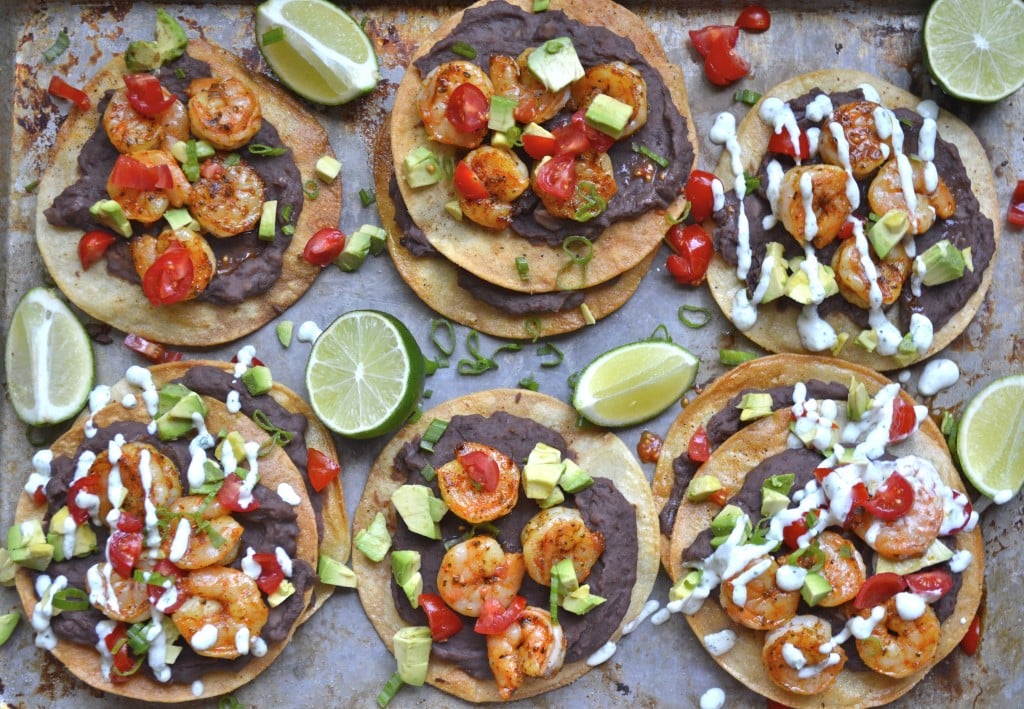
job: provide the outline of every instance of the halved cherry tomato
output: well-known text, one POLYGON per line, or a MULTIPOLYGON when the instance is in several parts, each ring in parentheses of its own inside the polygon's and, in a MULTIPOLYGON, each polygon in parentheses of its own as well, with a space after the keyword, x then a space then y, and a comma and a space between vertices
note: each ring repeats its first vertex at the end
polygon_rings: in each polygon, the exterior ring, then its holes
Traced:
POLYGON ((485 635, 492 635, 504 632, 522 613, 526 606, 526 599, 522 596, 516 596, 507 608, 503 607, 499 600, 492 598, 488 598, 483 601, 480 615, 474 627, 475 632, 485 635))
POLYGON ((341 465, 336 461, 317 449, 308 448, 307 473, 311 484, 315 491, 320 492, 341 473, 341 465))
POLYGON ((246 512, 255 510, 260 507, 260 503, 254 496, 245 503, 240 499, 243 482, 239 476, 235 473, 231 473, 226 476, 216 496, 218 502, 230 511, 237 512, 246 512))
POLYGON ((729 492, 726 488, 722 488, 712 493, 711 494, 708 499, 715 504, 723 507, 728 503, 729 497, 729 492))
POLYGON ((135 564, 142 550, 143 542, 142 532, 125 532, 116 528, 110 535, 107 542, 107 553, 108 559, 114 570, 124 578, 130 578, 135 564))
POLYGON ((489 118, 489 101, 482 91, 476 86, 467 82, 458 86, 452 93, 445 111, 445 116, 458 131, 472 134, 487 125, 489 118))
POLYGON ((844 240, 854 236, 854 220, 848 218, 843 224, 837 236, 838 240, 844 240))
POLYGON ((143 277, 143 292, 154 307, 181 302, 191 293, 195 270, 191 258, 186 250, 175 242, 154 261, 143 277))
POLYGON ((116 523, 116 529, 125 532, 141 532, 143 527, 142 521, 134 515, 128 512, 122 510, 116 523))
MULTIPOLYGON (((797 150, 793 143, 788 130, 782 129, 781 131, 772 133, 768 144, 768 151, 772 153, 787 155, 791 157, 797 157, 797 150)), ((808 137, 804 132, 800 132, 798 139, 799 147, 799 158, 802 160, 808 159, 810 155, 810 146, 808 137)), ((852 223, 850 227, 852 234, 852 223)))
POLYGON ((129 103, 135 111, 144 116, 152 118, 158 116, 169 108, 176 101, 176 97, 169 92, 165 92, 158 78, 150 74, 132 74, 124 76, 124 82, 127 88, 126 95, 129 103))
POLYGON ((44 485, 39 485, 35 490, 32 495, 34 504, 38 506, 43 505, 47 503, 47 499, 44 485))
POLYGON ((864 509, 877 518, 884 521, 892 521, 899 518, 907 512, 913 504, 915 495, 912 485, 898 472, 893 472, 877 490, 874 495, 863 504, 864 509))
POLYGON ((702 58, 706 59, 711 50, 712 44, 722 41, 730 48, 735 47, 739 34, 739 28, 734 25, 711 25, 698 30, 692 30, 688 32, 692 43, 702 58))
POLYGON ((558 199, 567 200, 574 194, 576 186, 575 156, 571 154, 559 154, 541 164, 536 172, 536 188, 558 199))
POLYGON ((825 478, 834 471, 834 468, 824 467, 821 467, 814 469, 813 473, 816 479, 819 483, 824 481, 825 478))
POLYGON ((854 608, 859 609, 871 608, 882 604, 898 593, 906 590, 907 584, 904 578, 898 574, 890 572, 884 572, 869 577, 861 587, 854 601, 854 608))
POLYGON ((976 652, 980 643, 980 615, 976 614, 971 623, 966 633, 960 643, 960 647, 963 652, 968 655, 974 655, 976 652))
POLYGON ((698 224, 687 225, 677 224, 671 227, 665 237, 667 242, 677 253, 669 256, 665 265, 678 284, 695 286, 703 282, 714 251, 711 238, 702 226, 698 224))
MULTIPOLYGON (((176 587, 179 580, 185 577, 186 572, 180 569, 173 563, 166 559, 161 559, 155 563, 153 571, 166 578, 171 580, 176 587)), ((165 589, 162 585, 152 584, 147 584, 147 596, 151 604, 156 604, 169 589, 165 589)), ((179 588, 176 591, 176 599, 172 604, 160 608, 161 612, 168 614, 172 613, 179 608, 187 599, 187 594, 179 588)))
POLYGON ((571 116, 571 125, 576 126, 578 130, 582 131, 590 144, 590 148, 600 153, 606 152, 615 144, 615 139, 607 134, 600 131, 586 123, 584 109, 579 109, 571 116))
POLYGON ((799 538, 807 533, 808 526, 805 518, 801 517, 788 525, 783 529, 783 540, 788 548, 795 550, 799 548, 799 538))
POLYGON ((746 75, 750 68, 748 63, 736 53, 734 48, 738 37, 739 28, 735 26, 713 25, 689 32, 690 38, 697 50, 704 59, 705 74, 712 83, 723 86, 731 83, 746 75))
POLYGON ((72 101, 80 110, 85 111, 91 107, 91 101, 88 95, 81 90, 69 84, 59 76, 54 75, 51 79, 48 88, 48 93, 56 97, 72 101))
POLYGON ((736 21, 735 25, 746 31, 759 33, 769 29, 771 22, 771 18, 768 10, 761 6, 753 5, 744 8, 736 21))
POLYGON ((936 569, 905 575, 904 578, 910 591, 923 597, 929 603, 933 603, 938 600, 951 590, 953 586, 953 580, 951 574, 943 569, 936 569))
POLYGON ((167 189, 173 185, 173 179, 169 166, 163 164, 152 166, 146 165, 136 158, 122 154, 116 160, 109 177, 109 182, 113 185, 124 188, 142 190, 167 189))
POLYGON ((454 172, 454 183, 456 188, 463 197, 468 200, 479 200, 489 198, 490 194, 485 184, 469 165, 465 160, 460 160, 456 165, 454 172))
POLYGON ((711 173, 700 170, 694 170, 690 174, 684 189, 684 195, 690 204, 690 217, 697 223, 701 223, 712 216, 714 205, 714 194, 712 185, 717 178, 711 173))
POLYGON ((215 181, 220 179, 225 174, 226 170, 223 164, 214 160, 206 160, 200 164, 200 173, 203 178, 215 181))
POLYGON ((1019 180, 1014 190, 1009 206, 1007 219, 1010 224, 1016 226, 1024 226, 1024 180, 1019 180))
POLYGON ((555 145, 554 155, 559 156, 580 154, 592 148, 585 132, 577 124, 570 122, 553 130, 555 145))
POLYGON ((261 571, 256 580, 257 585, 264 594, 269 595, 273 594, 279 587, 285 576, 275 554, 268 552, 253 554, 253 560, 260 565, 261 571))
POLYGON ((710 448, 705 428, 702 424, 697 429, 692 436, 688 444, 687 454, 691 461, 698 462, 704 462, 708 460, 710 456, 710 448))
POLYGON ((500 470, 497 462, 483 451, 479 450, 472 450, 461 455, 458 447, 455 452, 457 458, 471 480, 483 487, 485 492, 494 492, 497 488, 500 477, 500 470))
POLYGON ((308 262, 314 265, 324 267, 333 262, 344 249, 346 241, 345 233, 335 228, 324 228, 317 231, 306 244, 303 253, 303 258, 308 262))
POLYGON ((110 674, 110 682, 115 683, 123 683, 128 681, 128 676, 136 666, 129 653, 129 645, 126 640, 127 636, 126 625, 119 622, 111 632, 105 636, 104 641, 107 648, 113 655, 113 670, 110 674))
POLYGON ((909 403, 901 397, 896 397, 893 402, 892 416, 889 435, 889 442, 893 443, 901 441, 909 437, 913 432, 917 425, 917 415, 913 405, 909 403))
POLYGON ((92 495, 98 495, 100 488, 100 480, 97 474, 89 474, 72 482, 68 490, 67 497, 67 505, 71 516, 77 525, 84 524, 89 517, 88 510, 78 505, 78 495, 83 492, 92 495))
POLYGON ((869 494, 865 485, 863 482, 857 482, 851 490, 851 505, 850 510, 843 524, 844 528, 848 528, 863 516, 862 511, 869 498, 869 494))
POLYGON ((460 631, 463 627, 463 623, 457 614, 447 606, 439 595, 433 594, 420 594, 417 599, 420 607, 426 614, 432 637, 435 642, 444 642, 460 631))
POLYGON ((170 350, 162 344, 150 341, 130 332, 124 339, 125 346, 138 353, 155 363, 173 362, 180 361, 183 357, 183 352, 170 350))
POLYGON ((86 233, 81 238, 78 245, 78 253, 80 261, 84 270, 88 270, 94 263, 104 256, 107 249, 116 241, 116 237, 112 234, 106 231, 100 230, 95 230, 86 233))
POLYGON ((524 151, 531 157, 539 161, 544 156, 556 154, 557 142, 556 137, 530 134, 523 134, 521 137, 524 151))

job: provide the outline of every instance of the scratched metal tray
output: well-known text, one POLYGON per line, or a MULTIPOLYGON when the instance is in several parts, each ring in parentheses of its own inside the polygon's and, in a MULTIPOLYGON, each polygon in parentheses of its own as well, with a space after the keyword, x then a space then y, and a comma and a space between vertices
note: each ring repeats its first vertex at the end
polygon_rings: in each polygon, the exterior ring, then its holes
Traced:
MULTIPOLYGON (((151 36, 155 6, 121 2, 84 5, 30 1, 5 4, 5 27, 0 32, 0 86, 13 101, 0 101, 0 215, 4 237, 0 249, 3 335, 14 305, 30 287, 49 282, 32 237, 36 198, 25 188, 46 170, 46 157, 65 107, 51 104, 43 89, 54 72, 79 85, 131 38, 151 36), (51 65, 40 57, 63 27, 71 34, 71 49, 51 65)), ((993 164, 1003 211, 1024 161, 1024 92, 989 108, 957 104, 940 97, 921 65, 920 28, 926 2, 802 2, 772 3, 771 31, 740 37, 739 49, 754 69, 740 85, 760 92, 794 74, 827 67, 863 69, 943 104, 964 118, 978 133, 993 164)), ((567 399, 566 378, 602 350, 650 335, 659 325, 701 357, 700 384, 723 373, 716 351, 723 347, 757 350, 717 312, 707 290, 675 287, 664 269, 664 253, 629 304, 594 327, 555 339, 566 359, 557 369, 542 369, 534 346, 499 355, 500 368, 478 377, 462 377, 445 368, 428 380, 432 403, 483 388, 512 385, 532 373, 544 392, 567 399), (717 315, 704 330, 688 330, 675 319, 678 304, 709 306, 717 315)), ((1024 549, 1021 500, 984 512, 981 525, 986 543, 986 626, 980 652, 972 658, 956 652, 899 702, 899 706, 1011 706, 1024 692, 1024 645, 1020 641, 1022 614, 1018 583, 1024 549)), ((269 670, 234 694, 243 704, 253 706, 370 706, 394 668, 394 662, 367 620, 354 592, 340 590, 298 634, 269 670)), ((696 706, 705 689, 723 687, 729 706, 759 706, 764 702, 719 670, 679 615, 660 627, 646 623, 623 640, 612 659, 570 686, 528 701, 530 706, 696 706)), ((371 188, 370 145, 391 104, 402 70, 418 41, 457 7, 428 4, 352 5, 346 6, 365 26, 378 47, 384 79, 374 94, 342 108, 314 109, 342 160, 345 197, 340 227, 347 232, 378 217, 358 200, 359 188, 371 188)), ((1009 229, 997 254, 992 289, 973 322, 943 355, 955 359, 964 373, 959 383, 928 401, 934 411, 957 410, 987 380, 1024 369, 1024 251, 1021 232, 1009 229)), ((414 297, 385 255, 368 261, 355 275, 328 268, 307 295, 280 318, 326 324, 343 311, 367 306, 392 312, 405 321, 430 356, 429 323, 434 314, 414 297)), ((661 39, 670 59, 682 65, 701 142, 698 166, 710 170, 719 154, 706 137, 715 113, 728 109, 742 116, 745 107, 732 102, 733 89, 714 89, 704 78, 685 31, 714 23, 732 23, 741 2, 636 4, 636 8, 661 39)), ((34 647, 34 634, 25 620, 0 652, 0 701, 13 707, 99 707, 113 700, 77 681, 59 662, 34 647)), ((254 44, 253 5, 167 5, 163 6, 186 22, 189 34, 208 38, 240 54, 257 70, 267 71, 254 44)), ((4 396, 0 416, 0 529, 9 527, 33 450, 4 396)), ((272 324, 234 344, 185 356, 230 357, 241 344, 253 343, 279 379, 301 392, 307 345, 296 343, 286 351, 276 342, 272 324)), ((339 442, 349 512, 358 501, 371 462, 386 441, 339 442)), ((115 341, 95 346, 99 382, 112 383, 136 357, 115 341)), ((459 704, 441 691, 403 688, 394 706, 450 706, 459 704)), ((677 410, 669 410, 650 423, 620 432, 632 447, 645 427, 664 435, 677 410)), ((0 589, 0 614, 21 607, 12 589, 0 589)), ((662 573, 652 598, 664 603, 669 583, 662 573)), ((908 371, 908 388, 915 393, 920 366, 908 371)), ((465 328, 459 327, 459 356, 464 356, 465 328)), ((500 344, 484 337, 484 352, 500 344)))

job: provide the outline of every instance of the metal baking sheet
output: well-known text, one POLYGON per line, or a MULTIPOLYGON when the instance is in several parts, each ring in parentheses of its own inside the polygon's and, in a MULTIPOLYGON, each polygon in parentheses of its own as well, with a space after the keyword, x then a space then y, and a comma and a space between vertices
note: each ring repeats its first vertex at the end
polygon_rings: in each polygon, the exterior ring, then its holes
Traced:
MULTIPOLYGON (((123 2, 76 5, 28 1, 6 4, 6 20, 0 32, 0 86, 13 101, 0 102, 0 213, 4 237, 0 248, 3 330, 19 298, 31 287, 49 282, 32 237, 36 199, 25 187, 42 175, 58 123, 66 109, 48 100, 44 87, 55 72, 80 85, 131 37, 150 36, 156 5, 123 2), (40 57, 64 27, 71 36, 71 49, 51 65, 40 57)), ((926 2, 793 2, 772 4, 772 28, 764 34, 743 34, 738 49, 752 64, 752 75, 738 85, 761 91, 797 73, 830 67, 867 70, 953 110, 975 128, 991 159, 1003 211, 1024 161, 1024 92, 988 108, 949 102, 931 83, 921 63, 920 30, 926 2)), ((426 381, 433 394, 426 405, 476 390, 514 384, 532 373, 544 392, 567 400, 566 378, 601 351, 648 336, 663 323, 672 337, 701 356, 700 385, 723 373, 716 356, 720 347, 757 350, 718 313, 706 288, 677 288, 664 269, 664 252, 631 301, 597 326, 553 340, 566 354, 559 368, 543 369, 533 345, 498 357, 500 369, 470 378, 445 368, 426 381), (716 316, 704 330, 688 330, 675 317, 682 303, 710 307, 716 316)), ((1017 591, 1023 551, 1024 504, 1018 499, 984 512, 981 523, 986 544, 986 624, 980 652, 971 658, 956 651, 896 706, 1011 706, 1024 692, 1024 649, 1019 636, 1024 614, 1017 591)), ((243 705, 269 707, 304 705, 370 707, 395 665, 366 618, 354 592, 340 590, 299 632, 271 668, 234 694, 243 705)), ((696 706, 705 689, 724 688, 727 706, 759 706, 764 702, 719 669, 679 615, 661 627, 646 623, 621 642, 613 658, 570 686, 520 703, 524 706, 696 706)), ((417 42, 458 7, 391 3, 381 6, 345 4, 376 42, 384 79, 372 95, 340 108, 314 108, 342 161, 345 198, 340 227, 347 232, 378 219, 373 208, 360 205, 358 190, 372 187, 369 157, 374 136, 391 105, 403 68, 417 42)), ((964 374, 957 384, 927 401, 935 412, 960 410, 970 395, 994 377, 1024 370, 1024 252, 1021 232, 1006 228, 997 255, 992 289, 969 328, 941 355, 956 360, 964 374)), ((305 297, 279 318, 298 322, 312 320, 324 326, 345 310, 370 307, 392 312, 406 323, 430 356, 429 329, 434 313, 416 299, 383 254, 350 275, 329 267, 305 297)), ((636 4, 684 74, 700 139, 699 167, 711 169, 720 153, 706 137, 714 116, 725 109, 742 116, 745 107, 732 102, 733 89, 716 89, 707 82, 685 32, 705 25, 733 23, 741 3, 636 4)), ((35 648, 31 626, 25 619, 0 652, 0 700, 14 707, 104 707, 112 698, 79 682, 51 655, 35 648)), ((186 23, 190 35, 208 38, 242 55, 256 70, 267 71, 254 44, 253 5, 163 5, 186 23)), ((30 470, 32 448, 5 397, 0 412, 0 527, 12 524, 16 499, 30 470)), ((296 343, 285 351, 276 340, 272 324, 229 346, 185 355, 230 358, 242 344, 252 343, 278 379, 302 392, 307 345, 296 343)), ((385 440, 338 442, 344 466, 344 488, 350 514, 358 500, 370 465, 385 440)), ((114 336, 114 344, 95 346, 98 381, 112 383, 135 358, 114 336)), ((452 706, 460 703, 433 688, 406 688, 397 696, 393 706, 452 706)), ((673 408, 649 423, 619 432, 632 448, 645 428, 663 435, 679 409, 673 408)), ((0 589, 0 614, 21 607, 12 589, 0 589)), ((662 572, 652 597, 664 604, 669 583, 662 572)), ((915 394, 920 365, 908 370, 908 389, 915 394)), ((468 329, 458 327, 459 358, 468 329)), ((483 336, 485 353, 501 343, 483 336)))

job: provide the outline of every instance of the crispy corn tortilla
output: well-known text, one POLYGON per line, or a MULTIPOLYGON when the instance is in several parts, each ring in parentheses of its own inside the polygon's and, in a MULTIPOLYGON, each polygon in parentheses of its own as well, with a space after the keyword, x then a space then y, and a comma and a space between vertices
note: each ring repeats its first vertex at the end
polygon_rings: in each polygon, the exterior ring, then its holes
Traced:
MULTIPOLYGON (((262 657, 255 657, 239 671, 215 671, 202 676, 202 694, 194 695, 191 684, 163 684, 141 674, 133 675, 126 683, 114 684, 104 679, 100 666, 100 657, 94 647, 59 640, 53 653, 78 678, 100 690, 121 696, 159 702, 191 701, 224 694, 248 682, 270 665, 281 652, 305 616, 299 616, 285 641, 268 645, 267 653, 262 657)), ((317 558, 316 524, 310 500, 300 493, 304 488, 299 472, 281 448, 275 445, 266 456, 260 458, 260 484, 274 491, 279 484, 287 483, 303 497, 296 509, 299 532, 295 559, 301 559, 316 570, 317 558)), ((269 435, 244 414, 230 414, 223 402, 204 396, 203 400, 208 409, 206 424, 211 431, 226 430, 240 432, 247 441, 264 442, 269 435)), ((147 423, 151 420, 145 406, 140 404, 128 409, 117 403, 128 391, 139 392, 122 381, 112 387, 113 401, 95 415, 94 421, 98 429, 118 421, 135 421, 147 423)), ((83 413, 66 433, 52 447, 55 456, 72 455, 84 439, 84 428, 89 414, 83 413)), ((15 582, 26 613, 30 618, 37 601, 30 571, 18 569, 15 582)), ((43 520, 46 506, 37 506, 29 495, 22 493, 16 511, 16 524, 31 519, 43 520)), ((174 378, 190 364, 176 363, 153 368, 154 381, 158 386, 174 378)), ((304 605, 310 606, 314 589, 309 588, 304 605)))
MULTIPOLYGON (((418 422, 403 429, 385 447, 372 467, 366 487, 355 514, 354 529, 365 529, 379 511, 384 513, 392 530, 397 526, 396 513, 390 502, 391 495, 405 480, 393 475, 393 461, 402 446, 419 438, 434 418, 449 420, 452 416, 476 414, 486 417, 500 410, 535 421, 560 433, 578 457, 578 462, 591 476, 609 478, 636 510, 637 538, 637 575, 628 609, 620 625, 608 639, 617 640, 621 635, 622 627, 640 613, 653 587, 658 568, 656 518, 648 484, 641 469, 626 445, 611 432, 576 427, 576 412, 558 399, 526 390, 496 389, 472 394, 448 401, 425 413, 418 422)), ((392 601, 391 586, 392 568, 388 559, 376 564, 361 554, 353 554, 353 566, 360 580, 358 591, 363 607, 381 638, 393 653, 393 634, 404 625, 392 601)), ((477 679, 451 663, 431 659, 426 682, 471 702, 501 701, 493 679, 477 679)), ((550 679, 528 678, 513 696, 514 700, 524 699, 568 684, 592 669, 582 660, 565 666, 550 679)))
MULTIPOLYGON (((295 224, 295 230, 283 260, 280 276, 270 290, 236 305, 216 305, 201 301, 189 301, 157 307, 151 305, 139 286, 108 274, 103 261, 84 271, 76 251, 81 232, 75 228, 55 227, 48 222, 43 212, 66 187, 79 179, 77 160, 82 146, 96 129, 102 117, 95 108, 85 112, 73 110, 58 131, 50 166, 43 175, 38 188, 36 239, 47 268, 59 288, 84 312, 123 331, 168 344, 202 346, 229 342, 259 328, 295 302, 312 284, 321 269, 300 258, 306 244, 317 229, 337 226, 341 203, 341 179, 321 186, 317 200, 306 200, 295 224)), ((276 127, 284 145, 288 147, 304 180, 314 177, 316 160, 333 153, 324 129, 310 113, 280 87, 262 75, 251 72, 239 58, 202 40, 191 40, 188 46, 188 55, 208 63, 214 76, 237 78, 258 95, 264 118, 276 127)), ((84 88, 95 107, 106 91, 123 86, 122 76, 127 73, 122 55, 117 57, 98 72, 84 88)))
MULTIPOLYGON (((830 314, 826 319, 838 333, 848 333, 851 339, 837 355, 843 359, 883 371, 906 366, 911 362, 926 359, 944 348, 966 328, 984 299, 993 275, 994 258, 985 272, 981 285, 960 310, 935 332, 931 346, 914 360, 902 360, 868 351, 854 342, 862 328, 841 313, 830 314)), ((946 110, 941 110, 937 120, 939 136, 957 147, 981 210, 992 221, 997 254, 1002 219, 1000 214, 992 169, 983 146, 970 128, 946 110)), ((790 100, 807 93, 816 86, 826 93, 856 89, 859 85, 867 83, 875 87, 884 105, 891 109, 904 107, 916 110, 921 99, 875 76, 860 71, 835 69, 814 72, 794 77, 765 92, 764 96, 790 100)), ((759 307, 756 325, 743 332, 748 338, 772 352, 805 353, 797 329, 797 319, 801 310, 799 304, 787 302, 785 308, 771 306, 759 307)), ((755 174, 767 149, 771 131, 758 117, 759 101, 738 125, 737 132, 745 171, 755 174)), ((732 320, 735 293, 746 286, 736 278, 736 270, 716 253, 708 270, 708 282, 713 295, 726 316, 732 320)), ((724 151, 715 171, 724 184, 732 185, 733 179, 728 151, 724 151)))
MULTIPOLYGON (((974 559, 965 572, 954 612, 943 622, 937 654, 928 668, 904 679, 893 679, 869 670, 856 672, 845 669, 828 692, 813 696, 802 696, 783 690, 768 678, 761 659, 765 632, 749 630, 733 622, 720 606, 716 589, 698 612, 686 617, 697 638, 730 627, 739 636, 732 650, 714 659, 728 672, 752 690, 790 707, 847 706, 851 707, 874 706, 890 702, 908 691, 959 644, 979 606, 983 582, 983 546, 980 528, 970 532, 957 534, 957 549, 970 551, 974 559)), ((868 369, 835 360, 797 355, 779 355, 755 360, 740 366, 714 383, 679 416, 666 437, 654 484, 661 501, 666 497, 666 474, 671 476, 671 460, 684 450, 692 431, 743 389, 762 389, 815 379, 847 385, 853 375, 873 394, 890 381, 868 369)), ((741 429, 716 449, 694 476, 715 475, 732 494, 740 490, 746 473, 766 458, 786 450, 790 416, 787 408, 741 429)), ((712 502, 694 503, 684 498, 679 509, 666 556, 666 568, 674 581, 685 574, 681 555, 708 525, 720 508, 712 502)), ((933 462, 945 484, 964 493, 964 487, 948 453, 942 434, 929 418, 910 439, 890 448, 894 455, 916 455, 933 462)))
MULTIPOLYGON (((395 96, 391 137, 399 186, 414 222, 424 231, 432 245, 451 261, 486 281, 507 289, 528 292, 549 292, 558 289, 559 272, 569 260, 560 245, 533 244, 509 230, 496 231, 477 226, 467 219, 457 222, 445 211, 444 203, 459 198, 452 183, 446 181, 427 188, 413 189, 405 182, 402 158, 415 147, 428 144, 440 156, 456 157, 462 150, 428 141, 415 103, 422 81, 419 72, 411 62, 395 96), (525 256, 530 264, 531 281, 520 280, 514 261, 517 256, 525 256)), ((660 44, 643 20, 619 5, 607 0, 553 0, 549 9, 562 11, 581 24, 605 27, 631 40, 639 52, 662 77, 680 114, 686 117, 689 141, 696 157, 697 142, 682 75, 678 67, 669 63, 660 44)), ((596 239, 593 259, 589 262, 581 288, 600 284, 640 264, 660 243, 666 228, 664 212, 652 211, 637 217, 611 225, 596 239)), ((448 36, 464 15, 461 10, 440 26, 418 50, 412 61, 426 54, 434 44, 448 36)), ((532 12, 532 0, 511 0, 513 4, 532 12)), ((680 195, 668 209, 677 215, 684 201, 680 195)), ((486 5, 490 0, 483 0, 471 7, 486 5)))
MULTIPOLYGON (((443 256, 415 256, 400 242, 402 235, 395 222, 395 205, 390 197, 389 184, 394 169, 390 147, 389 120, 378 136, 373 162, 377 203, 383 226, 388 233, 387 242, 389 252, 398 273, 420 299, 444 317, 493 336, 515 339, 533 338, 535 334, 527 330, 527 322, 537 322, 540 336, 551 336, 580 329, 587 324, 580 308, 545 314, 514 315, 477 299, 457 282, 457 266, 443 256)), ((656 245, 653 251, 638 265, 621 274, 615 281, 587 288, 585 302, 596 321, 620 308, 636 291, 642 278, 653 263, 658 250, 656 245)))

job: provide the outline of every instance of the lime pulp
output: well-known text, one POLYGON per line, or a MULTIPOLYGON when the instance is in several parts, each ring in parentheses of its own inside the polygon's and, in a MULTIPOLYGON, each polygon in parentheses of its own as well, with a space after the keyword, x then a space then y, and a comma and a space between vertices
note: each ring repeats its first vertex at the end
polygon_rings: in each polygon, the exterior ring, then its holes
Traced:
POLYGON ((999 502, 1005 502, 1024 486, 1024 373, 996 380, 988 385, 973 398, 964 410, 957 434, 957 452, 964 474, 979 492, 999 502))

